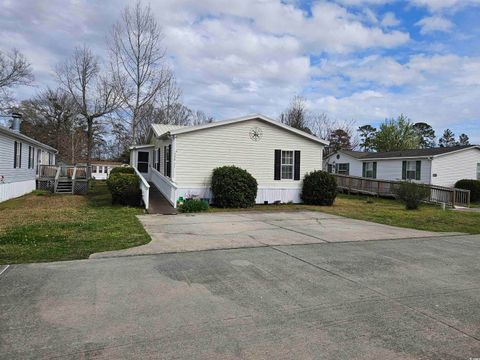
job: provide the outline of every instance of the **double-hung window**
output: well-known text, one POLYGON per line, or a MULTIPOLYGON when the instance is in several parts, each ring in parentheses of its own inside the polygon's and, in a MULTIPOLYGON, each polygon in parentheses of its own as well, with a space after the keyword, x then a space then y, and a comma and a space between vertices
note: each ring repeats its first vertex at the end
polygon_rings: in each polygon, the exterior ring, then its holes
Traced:
POLYGON ((30 169, 34 169, 34 159, 35 149, 31 146, 29 146, 28 163, 28 168, 30 169))
POLYGON ((97 173, 97 166, 93 165, 92 168, 92 173, 97 173))
POLYGON ((342 175, 349 175, 349 163, 338 163, 336 167, 336 173, 342 175))
POLYGON ((22 143, 15 141, 14 144, 14 168, 21 168, 22 150, 22 143))
POLYGON ((282 151, 281 158, 281 179, 293 179, 294 157, 294 152, 292 151, 282 151))
POLYGON ((403 161, 402 166, 402 179, 405 180, 420 180, 421 178, 421 161, 403 161))
POLYGON ((363 165, 363 177, 376 179, 377 166, 377 163, 375 162, 364 162, 363 165))

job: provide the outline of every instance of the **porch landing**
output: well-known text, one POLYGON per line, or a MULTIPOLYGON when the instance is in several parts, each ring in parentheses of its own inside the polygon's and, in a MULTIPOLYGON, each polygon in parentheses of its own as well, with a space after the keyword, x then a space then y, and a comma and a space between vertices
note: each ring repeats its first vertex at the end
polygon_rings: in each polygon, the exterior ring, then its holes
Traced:
POLYGON ((177 211, 166 199, 153 183, 148 183, 150 184, 149 197, 149 205, 148 214, 154 214, 173 215, 177 214, 177 211))

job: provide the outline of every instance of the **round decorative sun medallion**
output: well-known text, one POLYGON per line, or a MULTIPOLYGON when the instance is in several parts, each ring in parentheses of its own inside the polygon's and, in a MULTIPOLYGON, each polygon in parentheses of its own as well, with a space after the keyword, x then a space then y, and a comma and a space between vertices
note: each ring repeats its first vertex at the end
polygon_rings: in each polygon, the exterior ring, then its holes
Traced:
POLYGON ((258 141, 262 138, 263 134, 263 133, 262 129, 258 127, 255 127, 251 129, 249 133, 250 139, 254 141, 258 141))

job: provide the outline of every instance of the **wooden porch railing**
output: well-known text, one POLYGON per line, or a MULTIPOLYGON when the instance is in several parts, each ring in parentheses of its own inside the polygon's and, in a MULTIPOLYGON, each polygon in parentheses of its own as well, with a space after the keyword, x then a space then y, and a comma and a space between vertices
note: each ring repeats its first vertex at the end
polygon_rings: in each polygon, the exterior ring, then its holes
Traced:
MULTIPOLYGON (((377 196, 396 197, 395 188, 402 182, 398 181, 394 181, 359 177, 337 174, 332 174, 336 178, 338 188, 351 193, 359 193, 377 196)), ((451 188, 425 184, 430 190, 430 195, 426 202, 433 203, 443 203, 449 206, 456 207, 454 206, 469 207, 470 205, 470 191, 456 188, 451 188)))
POLYGON ((88 166, 84 165, 78 166, 63 165, 59 166, 51 165, 39 165, 37 184, 39 189, 48 190, 53 192, 57 192, 58 185, 60 181, 64 183, 70 181, 72 185, 72 194, 85 194, 88 189, 88 185, 89 175, 88 166))

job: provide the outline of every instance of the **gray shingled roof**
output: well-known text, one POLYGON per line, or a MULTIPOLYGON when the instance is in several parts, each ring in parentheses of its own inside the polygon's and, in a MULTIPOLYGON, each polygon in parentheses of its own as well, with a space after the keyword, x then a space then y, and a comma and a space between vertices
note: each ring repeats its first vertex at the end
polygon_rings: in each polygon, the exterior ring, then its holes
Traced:
POLYGON ((387 152, 364 152, 356 151, 342 150, 342 152, 348 155, 358 159, 370 159, 395 158, 418 157, 427 157, 439 155, 468 148, 475 147, 475 145, 469 145, 467 146, 443 147, 434 148, 416 149, 387 152))

